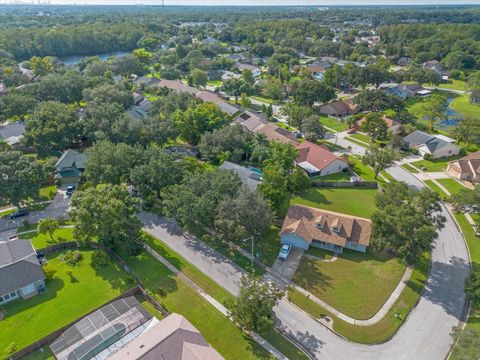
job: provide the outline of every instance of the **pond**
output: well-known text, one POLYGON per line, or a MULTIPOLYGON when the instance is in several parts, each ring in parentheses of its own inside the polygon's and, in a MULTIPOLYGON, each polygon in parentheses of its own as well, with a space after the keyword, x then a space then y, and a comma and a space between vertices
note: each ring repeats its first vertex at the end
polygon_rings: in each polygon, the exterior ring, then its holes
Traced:
POLYGON ((111 57, 115 57, 129 54, 129 52, 120 51, 117 51, 113 52, 105 53, 101 54, 83 55, 78 55, 62 57, 58 57, 58 60, 68 66, 70 66, 78 64, 79 62, 85 58, 96 56, 100 58, 103 62, 104 61, 111 57))
POLYGON ((441 129, 447 129, 453 127, 457 125, 458 121, 462 119, 462 116, 459 116, 456 110, 453 109, 450 105, 454 99, 455 98, 451 97, 447 100, 449 105, 447 109, 446 118, 438 122, 437 127, 441 129))

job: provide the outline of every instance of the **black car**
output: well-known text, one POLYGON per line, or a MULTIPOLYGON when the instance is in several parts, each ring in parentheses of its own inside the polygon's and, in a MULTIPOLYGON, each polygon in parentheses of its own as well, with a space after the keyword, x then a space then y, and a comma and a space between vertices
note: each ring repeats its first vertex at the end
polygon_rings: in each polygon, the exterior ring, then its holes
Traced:
POLYGON ((76 187, 73 185, 71 185, 67 187, 66 194, 69 198, 73 193, 76 187))
POLYGON ((26 216, 30 213, 29 212, 26 208, 21 208, 23 209, 19 209, 10 215, 10 219, 13 219, 21 217, 26 216))

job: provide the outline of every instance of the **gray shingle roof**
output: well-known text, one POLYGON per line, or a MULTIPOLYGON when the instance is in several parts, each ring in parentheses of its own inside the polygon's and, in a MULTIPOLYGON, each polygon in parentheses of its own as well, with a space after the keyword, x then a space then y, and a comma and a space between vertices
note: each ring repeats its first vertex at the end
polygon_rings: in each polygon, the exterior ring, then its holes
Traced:
POLYGON ((418 130, 417 130, 403 138, 404 142, 411 144, 419 145, 420 144, 425 144, 429 141, 433 139, 434 137, 428 134, 418 130))
POLYGON ((59 171, 62 169, 67 168, 73 167, 74 164, 78 169, 84 169, 84 164, 87 159, 87 156, 74 150, 70 149, 64 152, 57 162, 55 166, 56 170, 59 171))

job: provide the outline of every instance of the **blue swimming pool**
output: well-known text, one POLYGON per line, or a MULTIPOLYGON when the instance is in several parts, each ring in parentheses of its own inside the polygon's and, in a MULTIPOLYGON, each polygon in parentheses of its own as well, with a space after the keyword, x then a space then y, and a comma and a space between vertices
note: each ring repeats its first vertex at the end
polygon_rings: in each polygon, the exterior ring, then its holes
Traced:
POLYGON ((254 167, 248 167, 248 168, 250 171, 259 175, 262 175, 263 174, 262 170, 254 167))

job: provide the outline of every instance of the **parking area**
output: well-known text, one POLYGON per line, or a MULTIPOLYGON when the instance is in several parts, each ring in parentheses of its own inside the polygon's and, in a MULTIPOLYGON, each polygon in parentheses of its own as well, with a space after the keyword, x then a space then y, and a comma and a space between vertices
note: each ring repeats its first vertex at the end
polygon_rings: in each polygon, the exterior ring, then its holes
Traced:
POLYGON ((296 248, 292 248, 291 252, 286 260, 281 260, 277 258, 271 268, 272 272, 277 274, 286 279, 291 280, 297 269, 299 265, 301 258, 303 254, 303 250, 296 248))

